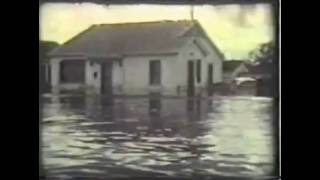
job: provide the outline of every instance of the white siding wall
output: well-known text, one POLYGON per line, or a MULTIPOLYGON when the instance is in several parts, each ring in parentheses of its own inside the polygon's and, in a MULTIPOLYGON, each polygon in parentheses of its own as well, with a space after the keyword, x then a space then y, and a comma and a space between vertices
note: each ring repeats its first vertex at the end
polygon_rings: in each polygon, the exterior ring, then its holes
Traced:
POLYGON ((180 76, 180 75, 176 60, 177 56, 174 55, 170 56, 146 56, 128 57, 123 60, 123 83, 124 93, 130 95, 145 95, 152 91, 162 91, 163 94, 173 94, 176 90, 177 83, 179 79, 175 78, 180 76), (161 64, 161 86, 150 86, 149 81, 149 62, 152 60, 160 60, 161 64))
POLYGON ((85 73, 86 83, 85 83, 87 87, 89 87, 91 92, 98 93, 100 92, 100 88, 101 82, 100 77, 101 79, 101 68, 100 64, 93 62, 94 63, 90 63, 90 61, 86 61, 86 66, 85 73), (95 71, 97 73, 97 77, 95 79, 94 76, 95 71))
POLYGON ((113 62, 112 73, 112 80, 113 90, 114 94, 122 94, 123 92, 123 88, 124 76, 123 63, 121 67, 119 61, 115 61, 113 62))
POLYGON ((205 63, 204 58, 200 51, 197 48, 192 42, 193 41, 189 41, 180 53, 179 57, 179 61, 180 67, 182 73, 181 75, 182 77, 181 82, 185 87, 187 86, 188 78, 188 62, 189 60, 193 60, 194 62, 194 81, 196 86, 200 86, 203 83, 205 79, 203 78, 204 70, 205 63), (201 81, 202 82, 198 83, 196 77, 197 71, 196 62, 198 59, 201 60, 201 70, 202 74, 201 81))
POLYGON ((123 60, 124 80, 124 84, 125 94, 137 94, 135 95, 147 93, 145 91, 148 87, 148 69, 149 67, 146 59, 142 58, 130 58, 130 57, 123 60))
MULTIPOLYGON (((195 64, 194 69, 194 73, 195 83, 196 87, 200 87, 204 88, 207 86, 208 78, 208 64, 213 62, 213 83, 222 82, 222 61, 214 50, 210 47, 208 43, 203 40, 202 42, 208 54, 204 56, 197 46, 196 46, 191 39, 180 52, 179 55, 173 56, 151 56, 129 57, 123 60, 123 72, 124 93, 130 95, 146 95, 151 91, 158 88, 149 85, 149 62, 152 60, 161 60, 161 84, 160 88, 163 95, 177 95, 177 90, 179 85, 181 95, 186 94, 188 78, 187 72, 188 66, 188 60, 194 60, 195 64), (198 83, 196 77, 196 62, 199 58, 202 62, 201 63, 201 81, 202 82, 198 83)), ((120 72, 115 74, 121 74, 120 72)), ((117 71, 116 69, 113 70, 117 71)))
MULTIPOLYGON (((94 62, 91 66, 89 60, 86 64, 86 83, 89 88, 95 93, 100 93, 101 87, 101 75, 102 77, 101 71, 101 67, 100 63, 94 62), (95 71, 97 73, 97 77, 95 79, 94 76, 95 71)), ((113 61, 112 64, 112 82, 113 90, 114 94, 122 94, 123 78, 123 74, 124 72, 122 67, 120 66, 119 61, 113 61)))
MULTIPOLYGON (((177 95, 177 90, 180 86, 180 95, 185 95, 187 88, 187 78, 188 60, 194 60, 195 62, 194 66, 195 82, 197 87, 206 87, 208 80, 207 74, 208 72, 208 64, 213 62, 213 79, 214 83, 221 82, 222 80, 222 61, 214 50, 209 45, 205 40, 201 41, 208 53, 205 57, 191 39, 181 50, 178 55, 156 56, 133 56, 127 57, 122 60, 122 67, 118 61, 113 61, 113 73, 112 71, 113 91, 116 94, 139 95, 146 95, 151 91, 161 91, 162 94, 167 95, 177 95), (149 62, 152 60, 161 60, 161 86, 149 86, 149 62), (196 74, 196 62, 199 58, 202 62, 201 65, 202 65, 201 69, 202 75, 200 83, 197 83, 196 74)), ((85 76, 85 86, 97 93, 100 93, 101 79, 101 66, 97 63, 92 64, 87 60, 85 68, 86 75, 85 76), (97 78, 94 78, 94 72, 97 72, 97 78)), ((54 91, 55 87, 62 88, 76 88, 76 86, 64 84, 63 85, 59 84, 59 74, 60 68, 59 63, 63 59, 55 58, 50 60, 51 70, 51 84, 54 91)))
MULTIPOLYGON (((181 69, 179 61, 177 61, 177 56, 174 56, 170 57, 169 59, 169 57, 161 61, 162 79, 162 87, 166 88, 164 90, 164 91, 176 91, 177 86, 181 85, 181 69)), ((171 92, 167 92, 169 93, 171 92)))
POLYGON ((184 85, 185 89, 187 85, 187 80, 188 76, 187 71, 188 61, 192 59, 195 63, 194 64, 194 70, 195 86, 199 88, 204 88, 207 86, 208 80, 208 65, 213 62, 213 83, 223 82, 221 81, 223 80, 222 73, 222 60, 217 54, 211 47, 206 40, 202 39, 198 39, 199 41, 207 52, 207 56, 204 56, 200 49, 193 43, 193 40, 190 40, 181 51, 179 57, 179 62, 180 66, 179 71, 181 73, 181 77, 180 82, 184 85), (196 62, 199 58, 201 61, 201 81, 202 82, 198 83, 196 77, 197 72, 196 69, 197 67, 196 62))
MULTIPOLYGON (((214 83, 218 83, 223 81, 223 76, 222 67, 223 59, 220 58, 217 52, 213 49, 212 48, 209 44, 209 43, 206 39, 202 38, 198 38, 198 39, 205 47, 209 52, 208 56, 205 57, 205 59, 207 62, 208 63, 213 63, 213 69, 214 67, 213 74, 213 81, 214 83)), ((206 68, 206 76, 207 74, 207 66, 206 68)))
POLYGON ((59 79, 60 75, 59 77, 60 71, 60 63, 62 60, 63 59, 56 58, 52 58, 51 60, 50 58, 51 74, 51 86, 54 87, 58 86, 59 84, 59 79))

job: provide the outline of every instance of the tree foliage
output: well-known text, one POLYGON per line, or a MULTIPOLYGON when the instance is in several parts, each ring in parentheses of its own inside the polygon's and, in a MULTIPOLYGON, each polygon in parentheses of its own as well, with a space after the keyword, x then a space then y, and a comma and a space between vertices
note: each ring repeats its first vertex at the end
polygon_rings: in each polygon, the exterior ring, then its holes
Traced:
POLYGON ((256 49, 250 53, 250 57, 255 63, 260 64, 271 63, 275 63, 276 59, 276 54, 275 49, 276 51, 275 45, 273 41, 265 43, 262 44, 256 49))
POLYGON ((252 51, 250 55, 254 63, 255 64, 253 69, 257 72, 264 75, 269 75, 266 77, 264 77, 263 82, 263 86, 259 87, 265 92, 262 94, 269 94, 267 95, 277 96, 277 79, 278 65, 277 67, 278 60, 276 52, 276 47, 274 43, 275 42, 267 42, 269 43, 264 43, 259 46, 258 48, 253 51, 252 51))

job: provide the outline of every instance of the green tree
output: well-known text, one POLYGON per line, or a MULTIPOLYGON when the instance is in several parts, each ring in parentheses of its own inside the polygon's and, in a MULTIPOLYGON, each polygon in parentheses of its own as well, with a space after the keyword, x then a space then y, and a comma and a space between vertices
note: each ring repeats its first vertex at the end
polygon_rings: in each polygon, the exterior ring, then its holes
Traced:
POLYGON ((253 50, 250 54, 250 58, 255 62, 255 64, 259 65, 263 65, 276 63, 276 51, 275 53, 276 48, 274 42, 272 41, 270 42, 264 43, 260 45, 257 49, 253 50))
POLYGON ((277 96, 278 73, 278 60, 277 56, 275 43, 271 41, 271 42, 261 44, 259 47, 250 53, 250 56, 254 63, 253 70, 255 74, 259 74, 262 75, 263 79, 262 80, 266 89, 268 89, 268 94, 270 94, 273 96, 277 96))

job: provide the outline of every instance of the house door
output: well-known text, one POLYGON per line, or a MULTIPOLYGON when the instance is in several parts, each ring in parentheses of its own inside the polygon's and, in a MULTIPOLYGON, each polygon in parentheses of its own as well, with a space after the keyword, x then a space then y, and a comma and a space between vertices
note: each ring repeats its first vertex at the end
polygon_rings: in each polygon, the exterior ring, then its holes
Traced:
POLYGON ((101 93, 105 95, 112 95, 112 63, 101 63, 101 93))
POLYGON ((194 80, 194 62, 191 60, 189 60, 188 63, 188 88, 187 92, 188 96, 194 96, 195 87, 194 80))
POLYGON ((213 64, 209 64, 208 69, 208 84, 209 86, 213 84, 213 64))

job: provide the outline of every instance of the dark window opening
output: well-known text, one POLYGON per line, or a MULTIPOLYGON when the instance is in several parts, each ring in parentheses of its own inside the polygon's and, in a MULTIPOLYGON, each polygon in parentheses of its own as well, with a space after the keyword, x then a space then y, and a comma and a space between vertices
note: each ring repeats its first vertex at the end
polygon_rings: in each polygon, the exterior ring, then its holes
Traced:
POLYGON ((90 66, 93 66, 94 65, 93 61, 90 61, 90 66))
POLYGON ((94 75, 94 79, 96 79, 98 75, 97 72, 94 72, 93 77, 94 75))
POLYGON ((197 60, 197 81, 198 83, 201 82, 201 60, 197 60))
POLYGON ((122 67, 123 63, 122 64, 122 60, 119 60, 119 66, 122 67))
POLYGON ((159 85, 161 82, 161 67, 160 60, 152 60, 154 61, 150 61, 150 75, 149 73, 150 83, 152 85, 159 85))
POLYGON ((60 63, 60 79, 62 83, 83 83, 85 78, 85 62, 80 60, 65 60, 60 63))
POLYGON ((208 83, 209 85, 213 84, 213 65, 211 62, 208 67, 208 83))
POLYGON ((193 96, 194 94, 194 88, 195 90, 194 83, 195 79, 194 74, 195 76, 194 70, 195 70, 194 66, 195 68, 194 64, 195 64, 193 60, 189 60, 188 63, 188 87, 187 92, 188 96, 193 96))

